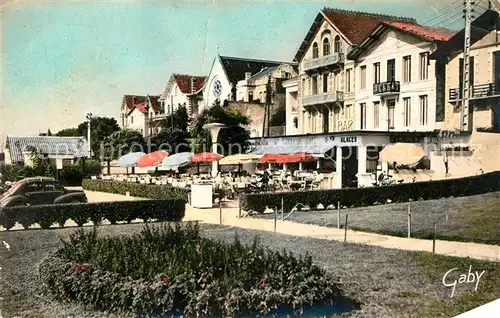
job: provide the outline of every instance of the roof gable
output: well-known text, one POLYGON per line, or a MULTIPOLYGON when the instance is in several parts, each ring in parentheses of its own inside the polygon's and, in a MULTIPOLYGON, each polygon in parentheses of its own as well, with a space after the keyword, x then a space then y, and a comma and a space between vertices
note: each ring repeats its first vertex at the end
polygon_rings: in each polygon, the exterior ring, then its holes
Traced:
POLYGON ((195 76, 183 74, 173 74, 175 80, 178 86, 180 91, 184 94, 190 94, 195 92, 201 89, 202 88, 206 78, 206 76, 195 76), (194 79, 194 87, 192 87, 192 82, 194 79))
POLYGON ((219 56, 220 62, 226 74, 229 81, 235 85, 236 85, 238 81, 245 79, 245 73, 257 74, 266 68, 276 67, 282 64, 293 64, 295 63, 274 61, 252 59, 232 57, 224 56, 219 56))
POLYGON ((430 27, 412 23, 396 22, 392 22, 382 21, 369 33, 365 37, 360 44, 352 48, 347 57, 350 59, 355 59, 366 53, 368 49, 380 41, 382 35, 390 29, 402 32, 429 42, 441 42, 449 40, 456 32, 447 29, 430 27))
POLYGON ((316 17, 307 34, 297 52, 294 59, 295 62, 300 61, 303 57, 322 22, 324 19, 334 28, 339 32, 350 45, 354 45, 359 44, 381 21, 395 21, 404 22, 410 24, 417 24, 416 20, 411 18, 401 17, 365 12, 344 10, 329 8, 324 8, 316 17))
POLYGON ((6 146, 9 150, 12 162, 15 163, 24 161, 24 156, 23 152, 27 151, 31 148, 35 149, 37 153, 51 155, 74 155, 74 157, 86 157, 88 154, 88 145, 87 140, 83 137, 66 137, 44 136, 33 136, 27 137, 7 136, 6 146))

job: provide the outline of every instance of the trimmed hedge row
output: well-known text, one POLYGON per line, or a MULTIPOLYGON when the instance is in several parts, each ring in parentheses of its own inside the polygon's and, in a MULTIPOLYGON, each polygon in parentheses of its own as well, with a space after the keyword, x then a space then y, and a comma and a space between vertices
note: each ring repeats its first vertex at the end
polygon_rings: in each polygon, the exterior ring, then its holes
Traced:
POLYGON ((197 228, 182 228, 178 223, 176 228, 147 228, 140 234, 124 237, 99 237, 96 231, 88 232, 81 230, 71 235, 64 248, 44 259, 39 266, 39 276, 46 289, 58 299, 78 302, 108 311, 133 313, 141 317, 147 316, 166 317, 174 316, 195 317, 247 317, 264 316, 278 310, 299 312, 307 306, 330 306, 341 305, 347 300, 336 277, 314 264, 310 256, 298 258, 287 251, 282 252, 265 249, 256 237, 252 245, 242 245, 236 236, 234 243, 222 242, 200 236, 197 228))
POLYGON ((284 210, 289 212, 298 202, 308 206, 313 210, 320 204, 326 208, 332 205, 336 207, 338 201, 342 206, 353 207, 368 206, 376 204, 382 204, 388 202, 407 202, 411 200, 425 200, 476 195, 500 190, 500 172, 496 171, 476 176, 462 178, 410 183, 405 183, 379 187, 355 188, 348 188, 328 190, 298 191, 294 192, 278 193, 243 194, 239 197, 242 209, 263 212, 268 208, 281 207, 282 198, 284 210))
POLYGON ((46 229, 56 223, 63 227, 66 221, 70 219, 74 221, 79 227, 91 221, 96 225, 100 224, 103 220, 107 220, 112 224, 123 221, 130 223, 134 219, 166 221, 181 221, 185 214, 185 201, 181 199, 169 200, 155 200, 123 201, 92 203, 75 203, 10 207, 0 209, 0 225, 9 230, 17 223, 21 224, 26 229, 37 223, 42 228, 46 229))
POLYGON ((125 195, 129 191, 130 196, 151 199, 182 199, 186 201, 190 192, 188 189, 176 188, 169 185, 159 185, 143 184, 119 181, 101 180, 95 180, 85 179, 82 183, 83 190, 111 193, 125 195))

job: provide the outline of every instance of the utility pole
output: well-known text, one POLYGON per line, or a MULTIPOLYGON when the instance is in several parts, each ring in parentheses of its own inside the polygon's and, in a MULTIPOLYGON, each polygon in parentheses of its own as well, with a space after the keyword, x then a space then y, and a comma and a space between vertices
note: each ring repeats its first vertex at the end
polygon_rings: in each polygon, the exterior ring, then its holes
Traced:
POLYGON ((266 111, 267 113, 265 117, 266 118, 267 130, 267 137, 271 136, 270 135, 270 114, 271 96, 272 92, 271 83, 271 76, 268 76, 268 82, 266 86, 266 111))
POLYGON ((470 126, 471 122, 469 117, 470 115, 469 109, 470 87, 470 44, 471 30, 472 14, 472 10, 473 0, 464 0, 465 10, 465 26, 464 39, 463 62, 463 70, 462 101, 461 114, 462 124, 461 131, 470 131, 471 127, 470 126))
POLYGON ((88 141, 88 155, 89 161, 92 157, 91 142, 91 122, 93 114, 90 112, 86 114, 86 118, 88 121, 87 131, 88 135, 87 137, 88 141))
POLYGON ((173 95, 171 95, 171 109, 170 113, 171 125, 171 129, 173 129, 173 116, 174 110, 173 99, 173 95))

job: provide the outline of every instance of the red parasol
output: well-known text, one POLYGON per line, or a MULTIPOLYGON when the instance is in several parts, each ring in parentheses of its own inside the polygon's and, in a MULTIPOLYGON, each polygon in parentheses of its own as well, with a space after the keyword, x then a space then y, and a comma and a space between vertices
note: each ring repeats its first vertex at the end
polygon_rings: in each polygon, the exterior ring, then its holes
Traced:
POLYGON ((159 150, 159 151, 152 152, 143 156, 139 159, 137 163, 137 167, 141 168, 150 167, 156 166, 162 162, 164 158, 168 156, 168 152, 163 150, 159 150))
POLYGON ((190 160, 194 163, 205 163, 217 161, 223 158, 223 156, 219 154, 207 152, 204 152, 193 155, 190 160))
POLYGON ((266 154, 259 158, 259 163, 276 163, 276 159, 277 161, 279 157, 283 155, 277 154, 266 154))

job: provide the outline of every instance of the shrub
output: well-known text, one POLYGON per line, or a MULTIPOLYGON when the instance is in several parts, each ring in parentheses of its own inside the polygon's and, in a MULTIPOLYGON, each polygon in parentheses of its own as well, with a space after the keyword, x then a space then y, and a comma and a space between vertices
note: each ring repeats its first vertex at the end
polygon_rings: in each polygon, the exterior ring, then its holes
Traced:
POLYGON ((500 190, 500 172, 490 172, 482 175, 462 178, 422 182, 398 184, 378 187, 356 188, 347 188, 328 190, 300 191, 281 193, 244 194, 240 196, 240 203, 243 209, 261 212, 265 211, 266 207, 281 207, 281 201, 285 211, 289 211, 294 208, 297 203, 301 203, 308 206, 313 210, 320 204, 326 207, 331 205, 336 206, 338 201, 342 206, 353 207, 366 206, 373 205, 377 203, 396 202, 407 202, 410 200, 419 200, 438 199, 447 197, 470 196, 500 190))
POLYGON ((8 207, 0 209, 0 224, 8 230, 14 226, 16 222, 21 224, 26 228, 37 223, 43 228, 49 228, 52 224, 56 223, 61 226, 69 219, 73 220, 77 225, 82 226, 91 220, 96 226, 104 220, 107 220, 113 224, 120 221, 130 222, 135 219, 141 219, 145 221, 153 220, 164 221, 181 221, 185 213, 185 201, 180 199, 173 200, 168 200, 117 201, 113 202, 56 204, 31 206, 8 207))
POLYGON ((152 199, 182 199, 187 201, 189 190, 180 188, 173 187, 169 185, 159 185, 143 184, 126 182, 103 180, 92 180, 86 179, 81 183, 84 190, 110 193, 126 195, 127 191, 131 196, 152 199))
POLYGON ((39 268, 39 274, 45 286, 61 300, 77 300, 85 304, 112 311, 131 311, 139 315, 163 315, 182 314, 186 316, 246 316, 265 315, 277 309, 290 309, 301 310, 304 306, 334 304, 342 300, 342 293, 336 280, 312 263, 311 257, 297 259, 288 251, 278 252, 263 249, 257 238, 251 246, 242 245, 237 238, 230 244, 201 237, 197 225, 177 226, 174 230, 169 224, 167 227, 146 228, 142 233, 129 237, 98 237, 96 231, 88 232, 80 231, 73 234, 63 248, 43 261, 39 268))

